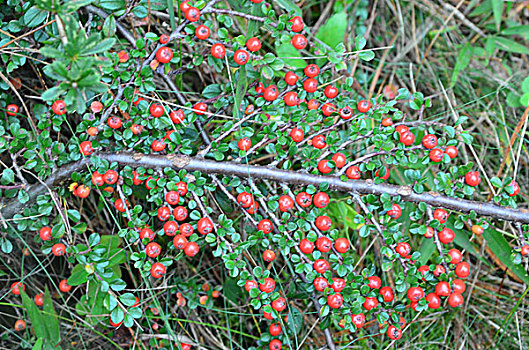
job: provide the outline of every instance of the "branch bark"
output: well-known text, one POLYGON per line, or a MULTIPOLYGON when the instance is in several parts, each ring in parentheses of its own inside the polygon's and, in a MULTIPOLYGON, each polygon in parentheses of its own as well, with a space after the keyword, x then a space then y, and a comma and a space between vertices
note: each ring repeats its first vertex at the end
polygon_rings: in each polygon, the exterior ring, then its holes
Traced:
MULTIPOLYGON (((434 192, 416 193, 408 186, 397 186, 384 183, 376 185, 373 180, 343 181, 337 177, 329 176, 322 176, 252 165, 238 164, 230 162, 219 162, 181 155, 151 155, 126 153, 116 154, 103 153, 96 155, 110 162, 115 162, 123 166, 154 168, 161 168, 168 167, 176 169, 185 169, 189 171, 198 171, 208 174, 220 174, 245 178, 249 176, 256 179, 266 179, 293 185, 311 185, 318 186, 324 183, 328 183, 331 190, 349 193, 370 194, 378 195, 387 194, 393 197, 400 196, 403 201, 417 203, 424 202, 434 207, 439 207, 464 213, 468 213, 473 210, 479 215, 507 221, 519 222, 525 224, 529 223, 529 210, 503 207, 490 203, 445 196, 434 192)), ((51 187, 57 186, 68 180, 73 172, 83 170, 90 162, 89 158, 83 158, 82 160, 62 166, 42 183, 31 185, 26 189, 31 199, 25 204, 21 204, 16 198, 6 202, 1 211, 5 218, 10 218, 35 202, 37 196, 46 193, 46 186, 51 187)))

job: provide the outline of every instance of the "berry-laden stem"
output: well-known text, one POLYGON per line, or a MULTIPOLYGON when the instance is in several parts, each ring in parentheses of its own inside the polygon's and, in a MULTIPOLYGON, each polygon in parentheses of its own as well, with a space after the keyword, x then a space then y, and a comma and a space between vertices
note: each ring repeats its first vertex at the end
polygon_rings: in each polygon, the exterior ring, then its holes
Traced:
MULTIPOLYGON (((442 246, 440 241, 439 238, 437 230, 434 230, 434 234, 433 238, 437 249, 439 254, 442 259, 442 265, 447 273, 449 272, 448 266, 444 259, 444 255, 442 246)), ((427 213, 429 220, 429 222, 433 221, 434 219, 431 206, 427 206, 427 213)))
MULTIPOLYGON (((125 153, 117 154, 102 153, 94 155, 111 162, 115 162, 122 166, 154 168, 163 168, 168 167, 179 170, 184 169, 188 171, 199 171, 206 174, 219 174, 244 178, 251 177, 257 179, 265 179, 293 185, 313 185, 317 187, 324 184, 328 185, 329 189, 346 193, 372 194, 377 195, 387 194, 392 197, 400 196, 401 200, 407 202, 419 203, 423 202, 432 206, 448 209, 464 213, 474 212, 479 215, 506 221, 519 222, 525 224, 529 224, 529 211, 525 209, 517 209, 499 206, 495 204, 445 196, 434 192, 414 193, 410 186, 399 186, 383 183, 377 184, 372 180, 364 180, 344 181, 332 176, 321 176, 252 165, 237 164, 229 162, 220 162, 181 155, 148 155, 136 153, 125 153)), ((54 187, 70 179, 73 172, 83 170, 90 162, 90 158, 83 158, 82 160, 59 167, 54 173, 41 183, 28 186, 27 191, 30 197, 24 205, 15 198, 5 203, 2 212, 5 218, 11 218, 16 214, 20 214, 22 210, 35 202, 37 196, 44 193, 47 187, 54 187)))

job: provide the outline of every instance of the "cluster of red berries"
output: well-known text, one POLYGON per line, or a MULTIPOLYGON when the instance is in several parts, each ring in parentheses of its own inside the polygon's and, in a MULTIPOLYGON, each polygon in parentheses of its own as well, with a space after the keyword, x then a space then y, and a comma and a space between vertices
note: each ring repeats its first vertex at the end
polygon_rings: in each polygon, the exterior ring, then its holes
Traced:
MULTIPOLYGON (((39 237, 44 241, 51 241, 55 238, 52 237, 52 228, 48 227, 49 226, 45 226, 39 229, 39 237)), ((53 244, 52 247, 51 251, 53 255, 58 256, 63 256, 66 252, 66 248, 65 244, 59 242, 53 244)))

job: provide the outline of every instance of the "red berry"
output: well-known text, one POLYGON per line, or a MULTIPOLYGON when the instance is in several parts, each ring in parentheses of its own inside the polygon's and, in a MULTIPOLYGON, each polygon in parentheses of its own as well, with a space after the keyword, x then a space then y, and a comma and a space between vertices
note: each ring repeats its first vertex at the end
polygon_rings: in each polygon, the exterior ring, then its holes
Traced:
POLYGON ((244 208, 249 208, 253 202, 253 198, 252 195, 246 192, 241 192, 237 197, 237 202, 244 208))
POLYGON ((518 195, 520 191, 520 187, 519 186, 515 180, 512 180, 508 185, 508 186, 512 186, 513 190, 512 193, 508 193, 508 195, 512 197, 518 195))
POLYGON ((275 288, 275 282, 272 278, 268 277, 269 278, 265 278, 263 283, 261 284, 259 284, 259 289, 263 292, 267 293, 271 293, 275 288))
POLYGON ((315 224, 318 229, 322 231, 327 231, 331 228, 332 222, 330 218, 328 216, 322 215, 323 216, 318 216, 315 221, 315 224))
POLYGON ((345 106, 338 111, 342 119, 347 120, 351 118, 353 114, 353 113, 352 109, 348 106, 345 106))
POLYGON ((385 167, 382 167, 384 168, 378 170, 375 172, 375 176, 380 178, 384 180, 385 180, 389 179, 390 175, 390 171, 389 168, 385 167))
POLYGON ((366 100, 362 100, 357 103, 357 110, 361 113, 366 113, 370 110, 372 106, 370 101, 366 100))
POLYGON ((63 115, 67 112, 66 107, 67 107, 65 102, 62 100, 56 100, 52 105, 52 111, 57 115, 63 115))
POLYGON ((326 272, 330 267, 330 263, 323 259, 318 259, 314 262, 313 266, 315 271, 322 274, 326 272))
POLYGON ((197 243, 195 242, 190 242, 185 246, 184 251, 184 252, 187 256, 192 257, 193 257, 198 254, 199 250, 199 247, 197 243))
POLYGON ((185 16, 187 20, 191 22, 195 22, 199 20, 200 18, 200 10, 194 7, 188 7, 190 8, 185 11, 185 16))
POLYGON ((290 137, 291 137, 293 141, 297 143, 302 141, 304 137, 304 133, 302 129, 296 127, 292 129, 290 133, 290 137))
POLYGON ((158 243, 154 242, 151 242, 146 246, 145 251, 147 256, 152 258, 156 258, 161 252, 161 247, 158 243))
POLYGON ((351 317, 352 322, 356 327, 358 329, 363 328, 363 327, 365 323, 365 315, 362 313, 358 314, 352 314, 351 317))
POLYGON ((175 235, 173 239, 173 244, 176 249, 181 250, 185 248, 187 246, 188 242, 187 238, 184 235, 180 234, 179 235, 175 235))
POLYGON ((274 101, 279 96, 279 92, 276 86, 275 85, 271 85, 264 89, 263 96, 266 101, 274 101))
POLYGON ((323 159, 318 162, 318 166, 317 167, 320 172, 324 174, 329 174, 331 171, 332 173, 332 169, 329 165, 329 160, 325 159, 323 159))
POLYGON ((296 49, 301 50, 307 47, 307 38, 305 38, 305 35, 301 34, 297 34, 292 37, 292 44, 296 49))
POLYGON ((52 231, 50 227, 42 227, 39 231, 39 237, 44 241, 51 240, 52 238, 51 231, 52 231))
POLYGON ((402 336, 402 330, 392 325, 388 327, 387 333, 388 337, 392 340, 397 340, 401 338, 402 336))
POLYGON ((177 206, 173 211, 173 215, 176 221, 183 221, 187 218, 188 214, 187 208, 183 206, 177 206))
POLYGON ((456 293, 463 294, 466 289, 466 285, 465 282, 459 279, 454 279, 452 282, 452 286, 455 294, 456 293))
POLYGON ((166 267, 161 263, 157 262, 152 265, 150 270, 151 276, 157 279, 163 277, 164 274, 165 276, 166 271, 166 267))
POLYGON ((188 191, 187 186, 188 185, 184 182, 181 181, 177 183, 177 191, 180 195, 181 196, 185 196, 187 193, 188 191))
POLYGON ((167 221, 171 215, 171 210, 167 207, 163 206, 163 207, 158 208, 157 212, 157 216, 160 221, 167 221))
POLYGON ((204 115, 204 111, 205 113, 207 110, 207 104, 202 102, 199 102, 201 103, 197 103, 193 108, 193 111, 198 115, 204 115))
POLYGON ((294 204, 294 201, 290 196, 286 195, 282 195, 279 199, 279 210, 283 212, 285 212, 293 208, 294 204))
POLYGON ((163 64, 165 64, 171 61, 173 57, 173 52, 169 47, 165 46, 159 48, 156 53, 156 57, 157 61, 163 64))
POLYGON ((462 261, 463 257, 462 253, 457 249, 454 248, 449 250, 448 254, 451 258, 450 264, 457 264, 462 261))
POLYGON ((307 108, 310 110, 314 110, 318 109, 319 105, 319 102, 314 99, 310 99, 307 103, 307 108))
POLYGON ((350 179, 359 179, 361 178, 361 174, 360 170, 358 166, 350 166, 346 171, 346 176, 350 179))
POLYGON ((363 305, 364 309, 368 311, 377 308, 377 307, 379 303, 377 298, 373 297, 366 297, 364 302, 363 305))
POLYGON ((197 231, 203 235, 206 235, 213 232, 214 228, 212 221, 207 217, 203 217, 205 218, 201 218, 197 223, 197 231))
POLYGON ((318 86, 318 82, 316 79, 312 78, 307 78, 303 83, 303 87, 305 91, 309 93, 313 93, 317 90, 318 86))
POLYGON ((264 261, 269 262, 273 261, 275 258, 275 252, 271 250, 268 249, 263 252, 263 256, 262 256, 264 261))
POLYGON ((250 292, 251 289, 258 288, 258 285, 256 281, 252 280, 248 280, 247 282, 246 280, 244 287, 247 292, 250 292))
POLYGON ((331 250, 332 246, 332 241, 328 238, 324 236, 320 236, 316 241, 316 246, 319 251, 323 253, 329 252, 331 250))
MULTIPOLYGON (((278 339, 273 339, 269 344, 269 350, 281 350, 282 348, 282 344, 280 340, 278 339)), ((252 0, 250 1, 259 3, 263 0, 252 0)))
POLYGON ((175 236, 176 232, 179 228, 179 226, 175 221, 171 220, 166 222, 165 222, 163 227, 164 231, 164 233, 168 236, 175 236))
POLYGON ((166 34, 162 34, 159 39, 159 42, 162 44, 167 44, 169 41, 169 36, 166 34))
POLYGON ((393 205, 392 203, 392 209, 387 212, 388 215, 393 219, 397 219, 401 216, 402 212, 402 211, 399 205, 394 203, 393 205))
POLYGON ((224 57, 226 53, 226 49, 224 45, 220 43, 215 43, 211 48, 211 55, 216 58, 220 59, 224 58, 224 57))
POLYGON ((318 277, 314 280, 313 284, 316 290, 322 292, 329 286, 329 284, 326 278, 322 277, 318 277))
POLYGON ((349 249, 350 245, 350 241, 346 238, 342 237, 335 239, 334 246, 336 250, 336 251, 342 254, 346 253, 349 249))
POLYGON ((312 203, 312 196, 306 192, 301 192, 296 195, 296 201, 300 206, 305 208, 310 206, 312 203))
POLYGON ((439 296, 435 293, 429 293, 425 298, 428 303, 428 307, 431 309, 438 309, 441 305, 441 300, 439 296))
POLYGON ((326 139, 324 135, 318 135, 312 138, 312 146, 318 149, 322 149, 327 145, 326 143, 326 139))
POLYGON ((239 150, 246 151, 248 151, 251 147, 251 140, 247 137, 242 137, 238 142, 238 146, 239 150))
POLYGON ((325 116, 329 116, 333 113, 336 112, 336 108, 334 104, 330 103, 324 103, 321 108, 322 112, 325 116))
POLYGON ((450 229, 446 227, 438 233, 439 241, 444 244, 448 244, 452 242, 455 238, 455 236, 454 232, 450 229))
POLYGON ((165 199, 168 204, 173 205, 177 205, 179 202, 180 198, 180 194, 176 191, 168 191, 165 196, 165 199))
POLYGON ((381 286, 381 279, 377 276, 371 276, 367 278, 369 282, 368 285, 368 287, 372 289, 379 289, 381 286))
POLYGON ((463 304, 464 300, 462 295, 458 293, 453 293, 449 296, 448 301, 449 305, 453 308, 455 308, 460 306, 463 304))
POLYGON ((52 246, 52 254, 56 256, 61 256, 65 254, 66 252, 66 246, 62 243, 57 243, 52 246))
POLYGON ((432 227, 428 226, 426 229, 426 233, 424 235, 425 238, 431 238, 435 235, 435 231, 432 227))
POLYGON ((9 116, 13 116, 17 115, 18 111, 19 111, 19 107, 18 106, 14 104, 11 104, 6 107, 6 112, 9 116))
POLYGON ((449 283, 445 281, 441 281, 439 282, 438 282, 435 288, 435 292, 438 296, 442 297, 441 296, 445 297, 450 295, 451 291, 451 289, 449 283))
POLYGON ((161 104, 157 103, 154 103, 150 105, 149 109, 150 113, 153 117, 157 118, 161 117, 165 113, 165 109, 164 108, 161 104))
POLYGON ((337 309, 341 307, 343 303, 343 298, 341 294, 337 293, 333 294, 329 294, 331 295, 327 296, 327 304, 328 304, 330 308, 337 309))
POLYGON ((10 290, 12 294, 16 295, 20 295, 21 293, 20 287, 23 290, 21 291, 25 291, 25 284, 24 284, 21 282, 15 282, 11 284, 10 290))
POLYGON ((389 117, 385 117, 387 118, 382 119, 381 124, 383 126, 388 127, 394 124, 393 123, 393 122, 391 118, 389 117))
POLYGON ((313 200, 314 205, 318 208, 325 208, 329 203, 330 199, 327 193, 323 192, 319 192, 315 194, 313 200))
POLYGON ((299 78, 300 77, 293 72, 294 71, 290 71, 286 73, 284 79, 287 84, 291 86, 297 85, 296 84, 297 82, 299 78))
POLYGON ((468 172, 465 176, 465 183, 470 186, 474 187, 479 185, 481 181, 481 178, 479 172, 475 171, 471 171, 473 172, 468 172))
POLYGON ((441 162, 443 158, 444 152, 437 148, 433 148, 435 149, 430 150, 429 155, 430 160, 437 163, 441 162))
POLYGON ((334 161, 337 168, 343 168, 345 165, 347 161, 347 159, 343 153, 338 152, 333 155, 332 160, 334 161))
POLYGON ((299 105, 299 98, 297 93, 293 91, 292 91, 285 93, 284 100, 285 104, 290 107, 297 106, 299 105))
POLYGON ((288 21, 292 24, 290 29, 294 32, 300 32, 303 30, 304 26, 304 24, 302 18, 299 16, 294 16, 293 18, 288 21))
POLYGON ((279 323, 274 323, 269 326, 269 332, 271 336, 278 336, 281 332, 281 327, 279 323))
POLYGON ((340 278, 333 277, 331 287, 335 292, 340 292, 344 289, 346 285, 346 281, 344 279, 340 278))
POLYGON ((258 230, 261 231, 265 234, 271 233, 273 229, 273 225, 271 221, 267 219, 262 219, 258 224, 258 230))
POLYGON ((339 91, 338 90, 336 87, 329 85, 324 89, 324 93, 327 98, 331 99, 335 98, 338 94, 339 91))
POLYGON ((446 210, 438 208, 439 209, 435 209, 433 215, 434 219, 438 220, 441 224, 443 224, 448 220, 449 216, 448 212, 446 210))
POLYGON ((210 37, 211 32, 209 28, 205 25, 199 25, 195 30, 195 34, 199 40, 205 40, 210 37))
POLYGON ((140 231, 139 236, 140 240, 144 241, 142 240, 147 237, 151 242, 154 239, 155 235, 153 231, 149 228, 144 228, 140 231))
POLYGON ((300 241, 299 247, 301 251, 305 254, 310 254, 313 252, 315 245, 314 243, 305 238, 300 241))
POLYGON ((90 141, 84 141, 80 143, 80 151, 83 155, 87 156, 93 153, 94 150, 93 149, 90 141))
POLYGON ((411 132, 407 131, 407 132, 401 134, 400 138, 400 142, 404 144, 405 146, 409 146, 413 144, 415 141, 415 135, 411 132))
POLYGON ((234 56, 234 61, 239 65, 244 65, 248 62, 250 57, 248 53, 248 52, 243 49, 238 49, 240 50, 235 51, 234 56))
POLYGON ((457 156, 458 152, 457 148, 453 146, 447 146, 445 150, 445 153, 452 159, 453 159, 457 156))
POLYGON ((407 294, 408 299, 413 302, 417 302, 424 297, 424 292, 422 288, 420 287, 412 287, 408 289, 407 294))
POLYGON ((166 147, 167 145, 164 141, 160 140, 153 140, 152 144, 151 145, 151 149, 155 152, 159 152, 163 151, 166 147))
POLYGON ((315 78, 320 72, 320 69, 318 65, 314 64, 308 64, 304 69, 304 73, 307 77, 311 78, 315 78))
POLYGON ((395 249, 396 252, 402 257, 406 257, 411 254, 411 249, 410 245, 406 242, 402 242, 398 243, 395 249))
POLYGON ((394 300, 394 294, 391 288, 386 286, 387 287, 382 287, 379 292, 380 294, 383 298, 384 302, 390 302, 394 300))
POLYGON ((72 286, 68 284, 66 279, 64 279, 59 282, 59 290, 64 293, 66 293, 70 291, 72 287, 72 286))
POLYGON ((260 50, 262 45, 260 40, 258 38, 254 37, 251 38, 247 40, 249 41, 246 42, 246 46, 249 51, 254 52, 260 50))
POLYGON ((461 262, 456 265, 455 272, 456 276, 460 277, 461 278, 465 278, 469 276, 470 272, 470 265, 466 262, 461 262))
POLYGON ((438 140, 436 136, 431 134, 426 134, 425 136, 424 134, 422 141, 422 145, 427 149, 432 149, 437 146, 438 142, 438 140))

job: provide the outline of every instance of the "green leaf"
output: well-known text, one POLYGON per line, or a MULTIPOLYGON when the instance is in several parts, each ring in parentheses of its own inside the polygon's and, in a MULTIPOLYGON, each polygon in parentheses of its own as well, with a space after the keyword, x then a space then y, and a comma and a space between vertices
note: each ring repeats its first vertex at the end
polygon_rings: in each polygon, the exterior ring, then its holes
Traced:
POLYGON ((289 0, 277 0, 276 2, 283 8, 288 11, 293 13, 298 16, 302 16, 302 12, 300 8, 293 2, 289 0))
POLYGON ((134 295, 131 293, 125 293, 119 297, 119 299, 123 304, 127 306, 131 306, 135 304, 136 303, 136 299, 134 295))
POLYGON ((455 65, 454 68, 451 79, 451 87, 455 86, 455 84, 457 81, 461 71, 462 71, 469 65, 471 57, 470 53, 471 47, 468 43, 467 45, 463 46, 459 52, 459 54, 455 65))
POLYGON ((505 239, 502 234, 493 228, 488 228, 483 232, 483 237, 492 251, 500 261, 504 264, 517 276, 526 284, 529 284, 529 275, 525 270, 522 265, 517 265, 512 262, 511 257, 511 248, 509 244, 505 239))
POLYGON ((42 23, 43 23, 46 18, 48 14, 48 12, 40 9, 35 6, 33 6, 24 14, 23 19, 27 27, 31 28, 36 27, 42 23))
POLYGON ((238 115, 241 104, 247 90, 248 85, 246 67, 242 66, 238 72, 238 77, 237 82, 235 99, 233 109, 233 115, 235 120, 239 120, 238 115))
POLYGON ((51 298, 51 295, 46 285, 45 290, 44 301, 42 317, 43 319, 49 335, 49 339, 52 345, 58 344, 61 338, 60 333, 60 325, 55 311, 53 307, 53 302, 51 298))
POLYGON ((333 15, 321 26, 316 35, 316 37, 326 44, 332 48, 336 47, 338 44, 343 42, 343 41, 347 26, 347 16, 344 10, 333 15))
POLYGON ((420 256, 419 262, 421 265, 425 265, 429 260, 435 250, 435 245, 433 241, 433 239, 428 239, 424 238, 426 239, 422 239, 422 243, 420 248, 419 251, 421 254, 421 258, 420 256))
POLYGON ((116 40, 113 38, 108 38, 98 42, 98 44, 94 46, 90 46, 85 48, 81 51, 82 55, 87 56, 99 53, 101 53, 109 51, 115 43, 116 40))
POLYGON ((503 4, 504 0, 491 0, 493 13, 494 18, 496 26, 496 29, 499 30, 500 28, 502 18, 503 8, 503 4))
POLYGON ((61 9, 63 13, 67 13, 76 11, 80 8, 91 4, 95 0, 67 0, 69 1, 65 1, 63 5, 61 5, 61 9))
POLYGON ((103 34, 107 37, 112 37, 116 32, 116 21, 114 16, 110 14, 105 20, 103 24, 102 31, 103 34))
POLYGON ((125 0, 100 0, 99 2, 99 6, 104 9, 113 11, 121 9, 125 7, 125 0))
POLYGON ((5 184, 14 183, 14 174, 13 170, 7 168, 3 170, 1 181, 5 184))
POLYGON ((297 57, 302 57, 299 50, 295 49, 289 41, 280 45, 276 47, 276 52, 279 58, 281 58, 286 65, 295 68, 303 68, 307 65, 304 59, 294 59, 297 57))
POLYGON ((89 274, 86 270, 83 265, 79 264, 74 267, 70 276, 67 281, 68 285, 75 286, 80 285, 87 282, 89 274))
POLYGON ((529 34, 529 25, 518 25, 520 26, 515 26, 501 30, 501 34, 506 35, 525 35, 529 34))
POLYGON ((39 338, 48 339, 48 333, 42 318, 42 316, 38 308, 32 300, 28 296, 25 292, 21 290, 22 304, 28 315, 32 325, 35 331, 35 335, 39 338))
POLYGON ((38 338, 33 347, 32 346, 32 350, 41 350, 43 345, 43 340, 42 338, 38 338))
POLYGON ((520 44, 517 42, 513 40, 502 37, 496 37, 495 36, 494 41, 498 46, 498 48, 504 51, 509 52, 523 54, 529 54, 529 49, 527 46, 520 44))
POLYGON ((56 86, 45 91, 41 96, 42 99, 46 101, 52 101, 57 99, 64 91, 61 87, 57 86, 56 86))

